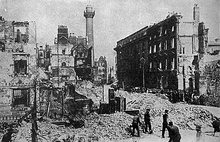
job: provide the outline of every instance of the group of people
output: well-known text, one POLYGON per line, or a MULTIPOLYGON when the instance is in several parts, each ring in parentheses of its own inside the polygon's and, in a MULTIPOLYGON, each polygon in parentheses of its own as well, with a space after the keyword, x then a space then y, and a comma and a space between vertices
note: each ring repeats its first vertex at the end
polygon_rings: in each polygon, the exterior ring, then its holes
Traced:
MULTIPOLYGON (((150 109, 147 109, 145 114, 144 115, 145 126, 144 130, 145 134, 146 132, 151 133, 152 133, 151 125, 150 118, 150 113, 149 115, 150 109), (148 128, 149 126, 149 130, 148 132, 148 128)), ((133 133, 132 133, 134 136, 135 130, 136 130, 138 134, 138 138, 140 136, 139 125, 142 125, 140 121, 139 114, 136 114, 133 119, 132 125, 133 129, 133 133)))
MULTIPOLYGON (((163 115, 162 132, 162 138, 165 138, 165 131, 167 128, 169 135, 169 142, 180 142, 181 136, 179 130, 177 126, 173 125, 173 122, 170 121, 168 124, 168 110, 165 110, 164 114, 163 115)), ((144 115, 144 119, 145 125, 144 130, 150 134, 153 133, 151 126, 150 117, 150 109, 146 109, 146 111, 144 115)), ((140 116, 138 112, 133 118, 133 120, 132 124, 133 130, 132 135, 136 134, 135 133, 135 129, 137 132, 138 137, 140 137, 139 125, 143 125, 142 124, 140 120, 140 116)))

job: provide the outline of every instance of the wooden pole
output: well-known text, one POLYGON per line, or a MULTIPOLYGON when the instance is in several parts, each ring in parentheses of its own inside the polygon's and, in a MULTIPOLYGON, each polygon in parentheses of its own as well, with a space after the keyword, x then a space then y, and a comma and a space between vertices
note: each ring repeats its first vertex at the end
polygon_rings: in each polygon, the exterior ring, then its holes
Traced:
POLYGON ((36 111, 37 113, 36 104, 36 95, 37 91, 36 90, 37 86, 37 82, 35 79, 34 84, 34 101, 32 115, 32 142, 37 142, 37 119, 36 116, 37 118, 36 111))

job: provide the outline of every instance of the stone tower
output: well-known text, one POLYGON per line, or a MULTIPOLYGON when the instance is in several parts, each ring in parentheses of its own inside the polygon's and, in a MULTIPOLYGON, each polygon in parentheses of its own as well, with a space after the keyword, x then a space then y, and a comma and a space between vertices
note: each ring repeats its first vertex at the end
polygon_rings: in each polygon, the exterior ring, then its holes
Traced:
POLYGON ((86 35, 88 39, 88 48, 92 48, 91 53, 91 65, 93 68, 94 64, 94 45, 93 30, 93 18, 95 14, 95 12, 91 6, 89 4, 86 8, 86 11, 84 11, 84 16, 86 19, 86 35))

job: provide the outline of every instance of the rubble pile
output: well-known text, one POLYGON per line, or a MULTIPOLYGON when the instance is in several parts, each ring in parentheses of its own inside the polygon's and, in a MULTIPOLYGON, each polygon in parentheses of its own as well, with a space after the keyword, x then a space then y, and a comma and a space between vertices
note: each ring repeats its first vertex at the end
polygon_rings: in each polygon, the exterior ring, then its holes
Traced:
MULTIPOLYGON (((129 93, 121 90, 117 90, 115 95, 118 97, 122 97, 126 98, 126 110, 132 110, 136 109, 140 110, 141 118, 142 123, 143 121, 143 117, 146 110, 148 108, 150 109, 152 125, 154 132, 161 131, 162 123, 162 116, 165 110, 165 109, 169 110, 169 121, 173 121, 181 129, 195 129, 195 124, 199 124, 203 127, 211 127, 211 124, 213 116, 210 112, 197 105, 191 105, 180 103, 172 104, 164 95, 149 93, 129 93)), ((98 114, 95 112, 80 117, 83 119, 85 125, 80 128, 67 127, 55 125, 50 123, 47 119, 46 122, 38 122, 38 137, 40 142, 52 141, 61 137, 72 137, 76 139, 77 135, 83 134, 91 138, 95 138, 103 141, 124 139, 130 137, 130 133, 126 129, 131 125, 133 116, 122 112, 118 112, 111 114, 98 114)), ((96 86, 88 81, 84 81, 76 85, 76 91, 81 94, 93 100, 94 104, 99 105, 103 95, 103 91, 102 86, 96 86)), ((14 136, 13 141, 16 141, 16 139, 29 142, 31 141, 31 123, 22 122, 22 126, 18 128, 19 132, 14 136)), ((54 105, 50 107, 57 110, 61 107, 58 101, 53 101, 54 105)), ((0 134, 0 138, 2 137, 0 134)))
MULTIPOLYGON (((38 141, 41 142, 53 141, 55 139, 67 134, 72 136, 73 135, 71 130, 64 127, 60 127, 56 125, 48 123, 49 122, 39 122, 38 125, 38 141)), ((30 142, 32 141, 31 132, 32 124, 30 123, 22 122, 22 126, 17 129, 19 130, 18 134, 13 137, 12 141, 16 141, 23 140, 25 142, 30 142)))
POLYGON ((130 135, 126 130, 126 128, 130 125, 131 125, 132 120, 132 116, 129 115, 123 112, 117 112, 113 114, 103 114, 99 115, 95 113, 93 113, 86 117, 86 128, 90 128, 90 135, 95 135, 101 138, 102 137, 104 137, 108 139, 121 139, 129 137, 130 135))
MULTIPOLYGON (((126 128, 130 125, 132 121, 132 117, 129 115, 125 113, 121 112, 118 112, 114 114, 102 114, 100 115, 96 113, 92 113, 84 117, 85 123, 85 127, 74 129, 71 127, 58 126, 47 122, 38 122, 38 136, 39 142, 43 142, 52 141, 59 138, 64 136, 67 135, 67 137, 72 137, 74 140, 74 136, 78 135, 79 134, 85 134, 90 138, 95 138, 100 140, 103 139, 105 140, 122 139, 130 137, 130 135, 126 130, 126 128)), ((13 141, 24 140, 28 142, 31 142, 31 132, 32 124, 30 123, 22 122, 22 126, 17 129, 19 130, 18 134, 14 135, 13 140, 13 141)))
POLYGON ((155 131, 160 131, 162 126, 162 116, 163 114, 165 109, 169 109, 169 120, 167 121, 172 121, 182 129, 194 129, 195 125, 193 124, 199 124, 203 126, 204 127, 211 127, 211 124, 213 116, 210 112, 206 110, 201 107, 194 105, 196 106, 181 103, 173 104, 167 100, 157 96, 156 94, 148 93, 130 93, 122 91, 117 91, 116 95, 119 96, 126 97, 127 106, 127 110, 138 109, 140 110, 140 115, 141 113, 142 118, 147 108, 149 108, 152 110, 150 111, 152 118, 152 122, 155 131))
POLYGON ((92 83, 89 81, 82 81, 82 82, 76 85, 76 91, 81 94, 89 98, 89 99, 93 99, 92 100, 96 106, 99 106, 101 99, 102 101, 103 91, 103 87, 101 86, 96 86, 92 83))
POLYGON ((7 131, 8 128, 9 130, 10 126, 16 126, 16 123, 12 122, 0 122, 0 140, 1 140, 3 136, 7 131))

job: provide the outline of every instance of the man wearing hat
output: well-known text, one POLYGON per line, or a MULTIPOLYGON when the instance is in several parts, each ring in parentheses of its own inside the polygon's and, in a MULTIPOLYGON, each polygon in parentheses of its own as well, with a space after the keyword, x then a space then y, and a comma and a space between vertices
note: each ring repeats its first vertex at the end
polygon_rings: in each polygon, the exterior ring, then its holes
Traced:
POLYGON ((169 136, 170 138, 169 142, 180 142, 181 136, 179 132, 179 130, 177 126, 173 125, 173 122, 169 122, 169 125, 167 125, 167 128, 169 132, 169 136))
POLYGON ((139 138, 140 136, 139 125, 141 124, 139 116, 141 114, 138 113, 137 112, 133 118, 132 126, 133 128, 133 134, 131 135, 134 135, 135 131, 136 128, 138 135, 139 138))
POLYGON ((150 110, 149 108, 147 109, 146 110, 146 111, 144 115, 145 127, 145 132, 148 132, 147 129, 149 126, 149 133, 152 133, 151 127, 150 116, 150 112, 149 114, 150 110))
POLYGON ((165 135, 165 128, 166 130, 168 123, 167 121, 168 117, 168 110, 165 110, 165 114, 164 112, 163 117, 162 130, 162 138, 165 138, 164 133, 165 135))
POLYGON ((204 135, 201 130, 201 125, 199 124, 195 124, 196 128, 196 133, 197 131, 196 136, 196 142, 205 142, 205 138, 204 135))

